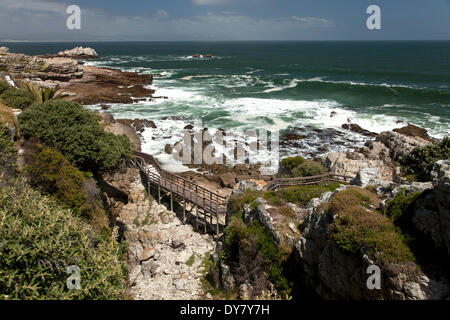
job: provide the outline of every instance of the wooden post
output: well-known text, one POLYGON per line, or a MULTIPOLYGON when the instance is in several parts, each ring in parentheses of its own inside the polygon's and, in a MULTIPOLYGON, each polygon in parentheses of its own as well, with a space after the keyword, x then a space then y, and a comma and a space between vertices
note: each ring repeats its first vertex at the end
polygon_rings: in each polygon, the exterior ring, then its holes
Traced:
POLYGON ((196 214, 196 230, 198 230, 198 206, 193 207, 195 208, 196 214))
POLYGON ((170 211, 174 212, 173 211, 173 197, 172 184, 172 180, 170 180, 170 211))
POLYGON ((183 180, 183 223, 187 222, 186 221, 186 206, 185 189, 185 180, 183 180))
POLYGON ((216 203, 216 234, 219 235, 219 217, 218 210, 219 212, 218 207, 218 203, 216 203))
POLYGON ((161 203, 161 192, 160 183, 160 179, 158 182, 158 202, 160 206, 161 203))
POLYGON ((207 213, 205 209, 203 209, 204 217, 204 231, 206 235, 207 232, 207 213))
MULTIPOLYGON (((214 206, 213 205, 212 197, 212 193, 210 193, 210 207, 214 206)), ((210 225, 212 226, 213 215, 211 212, 210 217, 210 225)))

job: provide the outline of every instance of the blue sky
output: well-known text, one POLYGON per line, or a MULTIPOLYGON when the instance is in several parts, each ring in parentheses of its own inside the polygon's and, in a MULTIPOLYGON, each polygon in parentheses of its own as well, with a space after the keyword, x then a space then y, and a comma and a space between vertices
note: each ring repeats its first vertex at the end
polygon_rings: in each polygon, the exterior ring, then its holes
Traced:
POLYGON ((450 0, 305 0, 167 0, 163 1, 145 0, 72 0, 68 1, 44 0, 0 0, 0 40, 80 41, 105 40, 306 40, 432 40, 442 39, 450 40, 450 0), (82 30, 66 30, 66 7, 71 4, 80 5, 82 12, 82 30), (366 8, 372 4, 380 5, 382 17, 382 30, 367 30, 366 25, 366 8))

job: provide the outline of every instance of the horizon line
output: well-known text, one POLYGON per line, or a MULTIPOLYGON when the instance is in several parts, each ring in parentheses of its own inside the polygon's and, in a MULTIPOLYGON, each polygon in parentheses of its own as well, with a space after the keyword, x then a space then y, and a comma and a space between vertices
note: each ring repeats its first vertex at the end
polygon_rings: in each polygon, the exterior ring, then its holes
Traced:
POLYGON ((105 42, 103 43, 112 42, 146 42, 429 42, 446 41, 450 41, 450 39, 384 39, 386 40, 380 39, 374 40, 360 39, 346 40, 342 39, 332 40, 63 40, 19 40, 1 39, 0 43, 78 43, 92 43, 105 42))

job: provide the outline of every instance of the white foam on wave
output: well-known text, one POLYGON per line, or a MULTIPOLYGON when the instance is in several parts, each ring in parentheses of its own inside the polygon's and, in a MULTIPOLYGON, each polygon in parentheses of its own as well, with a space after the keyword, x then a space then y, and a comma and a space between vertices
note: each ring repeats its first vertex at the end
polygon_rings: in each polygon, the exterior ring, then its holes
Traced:
POLYGON ((276 87, 275 86, 269 89, 264 90, 263 92, 266 93, 276 92, 286 90, 284 89, 294 88, 296 87, 298 83, 302 81, 303 80, 297 79, 292 79, 288 84, 284 86, 276 87))

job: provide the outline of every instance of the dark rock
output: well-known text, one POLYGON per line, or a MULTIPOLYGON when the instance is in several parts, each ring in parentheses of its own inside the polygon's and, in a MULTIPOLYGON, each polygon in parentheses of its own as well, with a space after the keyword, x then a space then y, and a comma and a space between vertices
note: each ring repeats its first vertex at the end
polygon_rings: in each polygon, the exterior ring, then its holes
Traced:
POLYGON ((377 136, 377 134, 364 129, 359 126, 359 125, 351 123, 347 123, 342 125, 342 128, 347 130, 351 131, 364 135, 364 136, 375 137, 377 136))
POLYGON ((408 123, 408 125, 404 127, 398 129, 394 129, 393 131, 409 137, 418 137, 428 141, 434 141, 434 139, 428 135, 427 130, 424 129, 420 127, 408 123))

